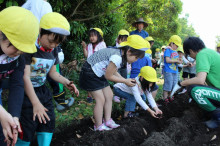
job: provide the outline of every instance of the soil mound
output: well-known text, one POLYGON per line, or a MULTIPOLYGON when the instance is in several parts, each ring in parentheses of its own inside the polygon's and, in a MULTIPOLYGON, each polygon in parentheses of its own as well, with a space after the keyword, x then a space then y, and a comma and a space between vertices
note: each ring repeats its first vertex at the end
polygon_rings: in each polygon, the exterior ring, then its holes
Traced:
MULTIPOLYGON (((196 146, 200 145, 209 146, 220 145, 220 128, 213 130, 205 127, 204 122, 210 118, 207 113, 203 111, 193 102, 189 103, 189 99, 187 95, 177 95, 172 103, 164 104, 162 100, 157 103, 163 105, 159 108, 163 111, 163 119, 155 119, 150 116, 147 112, 142 110, 138 111, 140 114, 138 117, 134 118, 123 119, 115 122, 121 125, 119 128, 110 131, 96 132, 93 131, 93 123, 91 119, 82 119, 79 123, 75 123, 68 127, 64 128, 61 130, 57 129, 53 137, 51 145, 54 146, 64 146, 78 145, 109 146, 119 145, 123 146, 138 145, 145 146, 143 145, 154 146, 172 146, 176 145, 187 146, 185 145, 196 146)), ((121 115, 114 115, 115 119, 121 115)))

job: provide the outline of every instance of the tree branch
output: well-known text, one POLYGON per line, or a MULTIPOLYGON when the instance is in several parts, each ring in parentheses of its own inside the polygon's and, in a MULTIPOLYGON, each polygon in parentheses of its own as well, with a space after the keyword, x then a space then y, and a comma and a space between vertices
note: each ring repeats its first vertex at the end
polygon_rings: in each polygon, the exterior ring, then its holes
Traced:
MULTIPOLYGON (((101 13, 97 15, 87 18, 81 19, 73 19, 73 21, 87 21, 95 18, 106 14, 106 12, 102 12, 104 13, 101 13)), ((125 2, 119 6, 114 9, 110 11, 112 13, 124 6, 126 4, 135 0, 129 0, 125 2)))
POLYGON ((81 0, 76 7, 73 12, 70 16, 71 17, 76 14, 76 12, 78 8, 85 0, 81 0))

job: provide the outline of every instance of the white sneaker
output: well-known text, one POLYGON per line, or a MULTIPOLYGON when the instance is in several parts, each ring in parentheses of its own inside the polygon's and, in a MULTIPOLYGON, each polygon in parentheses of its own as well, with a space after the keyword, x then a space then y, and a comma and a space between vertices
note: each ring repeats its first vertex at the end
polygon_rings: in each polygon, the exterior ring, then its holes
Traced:
POLYGON ((188 91, 184 88, 181 92, 177 93, 179 94, 183 94, 187 92, 188 91))

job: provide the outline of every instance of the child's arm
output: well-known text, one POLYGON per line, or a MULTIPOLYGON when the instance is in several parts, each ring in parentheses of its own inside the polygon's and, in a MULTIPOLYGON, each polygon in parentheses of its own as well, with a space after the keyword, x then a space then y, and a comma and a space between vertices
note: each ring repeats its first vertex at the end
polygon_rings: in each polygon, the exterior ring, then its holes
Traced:
POLYGON ((156 113, 157 114, 162 114, 162 112, 158 107, 156 103, 154 98, 153 97, 151 92, 146 91, 146 95, 149 102, 151 106, 154 110, 156 113))
POLYGON ((57 82, 58 82, 66 86, 70 91, 75 93, 77 97, 79 94, 79 92, 75 85, 74 85, 72 81, 70 81, 66 78, 59 74, 56 70, 56 66, 54 65, 53 65, 50 70, 49 73, 49 75, 51 78, 52 79, 57 82))
POLYGON ((126 78, 116 76, 115 74, 117 74, 116 71, 117 73, 117 68, 115 64, 114 63, 110 61, 110 62, 106 70, 105 77, 106 79, 111 81, 120 83, 124 83, 128 86, 133 87, 131 86, 135 86, 135 80, 133 79, 128 78, 130 79, 124 79, 126 78))
POLYGON ((152 116, 155 118, 159 118, 157 117, 157 113, 150 109, 147 105, 143 100, 141 96, 140 95, 139 88, 138 90, 138 86, 137 83, 134 87, 130 87, 130 89, 131 89, 135 99, 138 103, 139 104, 139 106, 140 104, 143 109, 148 111, 151 115, 152 116))
POLYGON ((87 45, 83 40, 81 44, 83 48, 83 51, 84 55, 87 59, 88 55, 88 52, 86 48, 87 48, 87 45))
POLYGON ((42 105, 37 96, 35 92, 34 88, 30 79, 30 75, 31 73, 30 69, 30 65, 26 65, 25 67, 24 74, 24 78, 23 76, 24 82, 24 86, 25 92, 32 104, 33 108, 33 121, 35 121, 35 117, 37 116, 40 123, 42 123, 42 120, 46 125, 46 118, 49 122, 50 120, 50 119, 46 112, 49 110, 47 109, 42 105))
POLYGON ((181 64, 182 62, 183 61, 176 59, 178 60, 171 60, 170 57, 165 57, 167 63, 176 63, 181 64))

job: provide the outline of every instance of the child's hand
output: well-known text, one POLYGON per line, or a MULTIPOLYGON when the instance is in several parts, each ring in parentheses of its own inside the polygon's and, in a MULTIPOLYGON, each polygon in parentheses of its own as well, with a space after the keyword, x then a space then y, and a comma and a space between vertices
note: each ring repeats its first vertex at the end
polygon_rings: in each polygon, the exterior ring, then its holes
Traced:
POLYGON ((7 145, 10 145, 11 144, 11 140, 14 138, 13 135, 13 129, 16 129, 17 127, 17 126, 12 117, 11 114, 10 114, 2 108, 4 110, 1 110, 0 121, 1 121, 2 129, 3 133, 5 137, 5 141, 7 142, 7 145))
POLYGON ((81 44, 84 50, 85 48, 86 50, 87 45, 83 40, 81 44))
POLYGON ((163 113, 158 107, 155 107, 154 110, 158 116, 158 113, 160 115, 164 114, 163 113))
POLYGON ((156 112, 154 112, 154 111, 150 109, 149 112, 152 117, 157 118, 158 118, 156 112))
POLYGON ((46 112, 48 111, 48 109, 44 107, 41 103, 37 103, 33 105, 33 121, 35 121, 36 115, 40 123, 42 123, 43 120, 44 124, 46 124, 46 118, 49 122, 50 120, 50 119, 46 112))
POLYGON ((182 64, 183 63, 181 59, 179 61, 179 59, 175 62, 178 64, 182 64))
POLYGON ((20 125, 19 120, 17 117, 13 117, 13 119, 16 125, 16 126, 17 127, 12 129, 13 133, 13 138, 12 145, 14 146, 16 144, 18 136, 19 135, 17 134, 22 132, 20 125))
POLYGON ((136 82, 136 80, 134 79, 128 78, 130 79, 126 79, 125 84, 130 87, 131 87, 135 86, 136 82))
POLYGON ((77 97, 79 96, 79 92, 75 85, 74 86, 73 81, 70 81, 69 83, 65 85, 71 92, 72 94, 74 92, 77 97))

